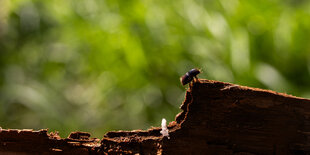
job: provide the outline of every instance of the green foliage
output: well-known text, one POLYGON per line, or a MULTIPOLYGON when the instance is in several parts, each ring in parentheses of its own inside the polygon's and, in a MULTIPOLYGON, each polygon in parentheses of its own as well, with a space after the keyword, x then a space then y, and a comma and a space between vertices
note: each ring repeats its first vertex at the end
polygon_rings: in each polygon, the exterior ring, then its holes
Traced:
POLYGON ((65 1, 13 0, 0 0, 0 123, 3 128, 47 128, 60 131, 62 136, 67 136, 70 131, 80 130, 91 132, 99 139, 106 131, 115 130, 146 129, 151 126, 160 126, 161 118, 167 118, 168 122, 174 120, 184 96, 185 90, 180 84, 179 77, 192 68, 199 67, 204 71, 199 77, 286 92, 297 96, 310 97, 310 3, 306 1, 278 1, 212 0, 150 1, 72 0, 65 1))

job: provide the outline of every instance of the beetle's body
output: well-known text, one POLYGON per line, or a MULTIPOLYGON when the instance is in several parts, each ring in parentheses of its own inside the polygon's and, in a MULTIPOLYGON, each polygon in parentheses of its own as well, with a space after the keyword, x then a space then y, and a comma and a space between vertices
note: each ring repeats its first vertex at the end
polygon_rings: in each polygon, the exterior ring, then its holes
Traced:
POLYGON ((193 82, 191 81, 195 78, 196 80, 197 78, 198 80, 197 75, 202 72, 198 69, 192 69, 189 71, 184 75, 180 78, 181 84, 184 85, 189 84, 187 83, 193 82))

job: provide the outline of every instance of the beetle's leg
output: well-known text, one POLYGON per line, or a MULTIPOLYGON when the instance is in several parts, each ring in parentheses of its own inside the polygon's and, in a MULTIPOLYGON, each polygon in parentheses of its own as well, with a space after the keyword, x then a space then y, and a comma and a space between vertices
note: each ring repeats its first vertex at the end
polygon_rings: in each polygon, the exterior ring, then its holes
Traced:
POLYGON ((190 89, 192 89, 193 85, 193 81, 192 80, 189 84, 190 89))
POLYGON ((200 81, 197 76, 194 76, 194 83, 198 82, 199 84, 200 82, 200 81))

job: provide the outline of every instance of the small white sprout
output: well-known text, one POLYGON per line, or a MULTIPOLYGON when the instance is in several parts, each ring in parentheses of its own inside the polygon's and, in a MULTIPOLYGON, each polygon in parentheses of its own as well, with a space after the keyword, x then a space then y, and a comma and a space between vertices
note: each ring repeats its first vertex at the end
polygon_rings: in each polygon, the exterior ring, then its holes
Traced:
POLYGON ((162 129, 160 132, 165 138, 165 136, 169 139, 170 139, 167 127, 166 123, 166 119, 164 118, 163 117, 161 125, 162 129))

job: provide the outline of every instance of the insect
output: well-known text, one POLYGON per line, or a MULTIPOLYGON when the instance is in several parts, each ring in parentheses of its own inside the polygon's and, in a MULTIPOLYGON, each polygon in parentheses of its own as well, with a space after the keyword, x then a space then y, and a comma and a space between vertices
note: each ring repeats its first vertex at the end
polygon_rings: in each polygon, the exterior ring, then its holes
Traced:
POLYGON ((193 82, 191 81, 195 78, 197 80, 198 80, 197 75, 202 72, 198 69, 192 69, 189 71, 184 75, 180 78, 181 84, 184 85, 189 84, 187 83, 193 82))

